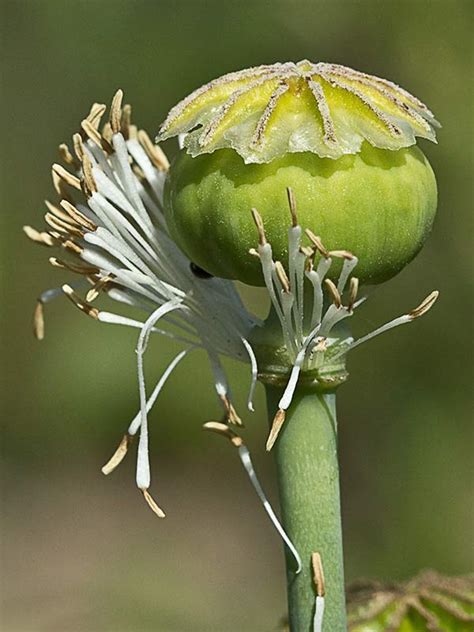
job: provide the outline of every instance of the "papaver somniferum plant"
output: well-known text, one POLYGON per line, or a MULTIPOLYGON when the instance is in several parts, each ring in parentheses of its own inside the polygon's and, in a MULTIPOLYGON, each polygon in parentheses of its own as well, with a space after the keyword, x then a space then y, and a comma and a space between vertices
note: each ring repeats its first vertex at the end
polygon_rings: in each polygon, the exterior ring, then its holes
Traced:
POLYGON ((286 549, 290 630, 294 632, 342 632, 347 629, 341 531, 337 447, 336 390, 346 379, 345 361, 348 353, 373 337, 425 314, 437 299, 437 292, 430 293, 417 307, 355 340, 348 323, 365 298, 365 287, 391 279, 416 256, 430 232, 436 211, 437 191, 434 173, 416 142, 417 136, 434 141, 437 123, 432 113, 415 97, 389 81, 334 64, 302 62, 261 66, 226 75, 200 88, 173 107, 160 129, 157 142, 177 135, 181 149, 171 166, 159 145, 131 121, 131 106, 122 104, 122 91, 115 94, 107 117, 105 105, 94 104, 69 145, 59 146, 63 164, 53 164, 52 175, 57 201, 47 202, 46 231, 24 227, 31 240, 63 253, 48 260, 75 280, 39 295, 33 327, 39 340, 44 337, 44 306, 63 294, 81 311, 100 322, 137 328, 137 365, 140 408, 103 471, 107 475, 122 461, 137 434, 136 482, 150 508, 160 517, 165 517, 161 504, 150 492, 148 413, 175 367, 196 349, 206 352, 212 370, 215 390, 222 405, 222 419, 206 423, 204 427, 226 437, 233 445, 286 549), (233 403, 222 361, 225 357, 247 364, 250 368, 248 410, 253 411, 253 393, 258 379, 265 386, 270 426, 266 448, 276 456, 282 520, 278 519, 261 487, 239 429, 241 418, 233 403), (144 357, 150 339, 163 336, 176 340, 177 355, 151 389, 145 382, 144 357), (233 281, 265 287, 272 306, 264 322, 246 309, 233 281), (105 294, 116 302, 117 311, 101 310, 99 298, 105 294), (123 314, 122 306, 132 306, 143 316, 135 319, 123 314))

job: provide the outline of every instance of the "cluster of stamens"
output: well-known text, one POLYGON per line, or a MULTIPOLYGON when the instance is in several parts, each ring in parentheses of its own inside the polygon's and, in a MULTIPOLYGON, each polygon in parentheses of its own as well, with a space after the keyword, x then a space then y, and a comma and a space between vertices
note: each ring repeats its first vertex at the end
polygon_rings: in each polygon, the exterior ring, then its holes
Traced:
MULTIPOLYGON (((134 436, 139 433, 136 481, 150 507, 161 517, 165 514, 149 494, 150 480, 148 414, 176 366, 192 351, 200 349, 206 352, 213 372, 216 391, 223 408, 223 424, 242 424, 233 405, 221 358, 228 357, 249 364, 252 376, 247 407, 253 411, 253 396, 259 372, 251 334, 265 325, 245 308, 232 281, 202 275, 169 236, 163 212, 163 186, 169 164, 162 150, 153 144, 147 134, 132 124, 130 105, 122 106, 122 92, 118 91, 113 99, 108 121, 100 127, 107 106, 95 103, 73 139, 73 151, 65 144, 60 145, 60 154, 66 166, 52 165, 53 185, 60 199, 57 205, 47 201, 46 221, 49 230, 39 231, 29 226, 23 227, 29 239, 44 246, 60 248, 65 255, 50 257, 51 266, 75 275, 77 280, 42 292, 35 309, 34 330, 39 340, 44 337, 44 305, 64 295, 83 313, 99 322, 132 327, 139 330, 137 349, 137 372, 140 407, 112 457, 102 470, 106 474, 112 472, 125 456, 134 436), (151 335, 166 336, 184 345, 159 378, 151 393, 146 392, 144 358, 151 335), (104 294, 123 306, 135 308, 143 317, 135 318, 102 310, 95 302, 104 294)), ((341 356, 375 335, 419 317, 429 309, 438 296, 435 291, 415 310, 390 322, 356 341, 335 331, 336 326, 351 315, 364 298, 358 298, 358 280, 352 274, 358 259, 346 250, 327 250, 320 238, 307 229, 305 233, 298 222, 296 204, 292 191, 288 190, 291 224, 288 230, 288 262, 274 261, 262 218, 256 209, 252 210, 258 233, 258 245, 251 253, 259 257, 266 288, 281 326, 281 335, 288 352, 288 378, 267 443, 267 449, 271 449, 283 424, 301 375, 324 363, 328 357, 341 356), (327 276, 334 260, 342 260, 337 282, 327 276)), ((259 493, 259 483, 254 485, 275 525, 279 524, 259 493)), ((250 472, 246 456, 242 461, 252 481, 256 480, 250 472)))
MULTIPOLYGON (((267 450, 271 450, 283 425, 301 374, 315 366, 323 366, 327 355, 331 355, 333 361, 357 346, 384 331, 414 319, 428 311, 437 298, 439 292, 432 292, 416 309, 405 315, 396 319, 356 341, 349 335, 345 337, 334 331, 337 325, 353 315, 355 309, 364 302, 365 297, 358 298, 359 280, 351 274, 358 262, 357 257, 345 250, 328 250, 317 235, 306 228, 307 245, 303 245, 303 231, 298 222, 296 203, 292 190, 287 189, 291 221, 288 231, 288 262, 286 270, 281 261, 273 261, 271 245, 267 239, 262 218, 256 209, 251 209, 258 233, 258 247, 249 252, 260 259, 264 281, 275 312, 280 322, 283 339, 292 365, 288 381, 279 403, 267 442, 267 450), (336 283, 327 277, 335 261, 343 260, 336 283), (307 306, 308 297, 307 288, 311 289, 312 298, 307 306)), ((331 378, 326 376, 324 381, 326 386, 331 382, 331 378)))

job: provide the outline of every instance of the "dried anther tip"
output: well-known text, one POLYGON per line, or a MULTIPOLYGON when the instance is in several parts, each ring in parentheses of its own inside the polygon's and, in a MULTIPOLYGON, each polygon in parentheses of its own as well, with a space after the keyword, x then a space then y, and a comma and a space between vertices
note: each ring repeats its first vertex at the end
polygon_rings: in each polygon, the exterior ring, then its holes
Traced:
POLYGON ((61 165, 56 163, 52 165, 53 176, 53 180, 55 175, 61 180, 72 187, 80 191, 81 190, 80 179, 70 173, 61 165))
POLYGON ((433 291, 414 309, 407 315, 413 320, 423 315, 429 311, 439 297, 439 291, 433 291))
POLYGON ((357 298, 359 285, 359 279, 355 277, 351 277, 350 281, 349 290, 349 297, 348 310, 352 312, 354 305, 357 298))
POLYGON ((85 152, 83 143, 81 135, 79 133, 75 133, 73 136, 73 144, 75 153, 79 161, 82 163, 85 152))
POLYGON ((66 143, 63 143, 59 145, 59 152, 62 159, 65 162, 69 165, 73 166, 77 166, 77 163, 70 151, 66 143))
POLYGON ((89 157, 84 153, 82 165, 83 169, 83 181, 84 185, 85 193, 88 197, 92 197, 93 193, 97 192, 97 186, 93 176, 92 169, 92 163, 89 157))
POLYGON ((154 145, 151 140, 147 133, 143 130, 138 130, 138 139, 140 143, 143 147, 149 158, 154 165, 156 167, 162 171, 167 171, 169 168, 169 162, 166 156, 162 150, 158 145, 154 145))
POLYGON ((97 128, 99 127, 101 118, 107 109, 105 104, 94 103, 91 108, 89 113, 87 119, 93 126, 97 128))
POLYGON ((258 233, 259 237, 259 245, 264 246, 267 242, 262 217, 255 208, 252 208, 251 211, 258 233))
POLYGON ((314 578, 314 582, 316 590, 317 595, 321 597, 325 597, 325 582, 323 569, 321 557, 319 552, 314 552, 311 557, 314 578))
POLYGON ((226 413, 227 421, 232 424, 236 425, 241 426, 243 425, 241 419, 237 413, 234 407, 226 395, 221 395, 220 398, 223 403, 226 413))
POLYGON ((99 314, 99 310, 91 306, 80 298, 73 289, 73 288, 68 285, 63 285, 62 289, 66 296, 70 299, 72 303, 82 311, 93 318, 98 320, 99 314))
POLYGON ((127 433, 123 437, 119 445, 114 453, 107 463, 100 469, 104 475, 108 475, 116 469, 116 468, 122 461, 127 454, 128 448, 132 441, 132 436, 127 433))
POLYGON ((330 256, 328 251, 323 245, 320 237, 315 235, 310 229, 306 229, 305 232, 308 237, 315 247, 318 252, 326 259, 330 256))
POLYGON ((286 411, 282 409, 279 409, 276 414, 273 420, 272 425, 266 444, 266 450, 270 452, 277 438, 284 423, 286 416, 286 411))
POLYGON ((342 302, 340 294, 335 284, 329 279, 325 279, 325 284, 328 290, 331 295, 331 297, 336 308, 340 308, 342 304, 342 302))
POLYGON ((352 260, 354 259, 354 255, 350 252, 346 250, 332 250, 328 252, 329 257, 343 258, 348 260, 352 260))
POLYGON ((275 264, 275 270, 279 280, 282 285, 284 293, 290 294, 290 285, 288 277, 283 266, 278 260, 275 264))
POLYGON ((294 227, 298 226, 298 223, 296 209, 297 209, 295 196, 293 191, 291 187, 287 187, 287 194, 290 211, 292 220, 292 226, 294 227))
POLYGON ((36 339, 40 341, 44 339, 45 326, 44 323, 44 309, 42 301, 38 300, 34 311, 33 324, 33 329, 36 339))
POLYGON ((55 245, 55 241, 53 237, 49 233, 37 231, 37 230, 30 226, 23 226, 23 230, 27 237, 34 242, 42 245, 50 247, 55 245))
POLYGON ((242 438, 238 435, 227 425, 223 423, 219 422, 210 421, 203 425, 203 429, 215 432, 219 434, 228 438, 235 447, 240 447, 243 443, 242 438))
POLYGON ((123 96, 123 92, 120 88, 115 94, 112 101, 110 112, 110 122, 112 130, 114 134, 119 133, 121 129, 121 125, 122 111, 121 109, 123 96))
POLYGON ((152 511, 160 518, 165 518, 165 514, 163 510, 158 506, 156 502, 146 488, 142 492, 145 500, 152 511))

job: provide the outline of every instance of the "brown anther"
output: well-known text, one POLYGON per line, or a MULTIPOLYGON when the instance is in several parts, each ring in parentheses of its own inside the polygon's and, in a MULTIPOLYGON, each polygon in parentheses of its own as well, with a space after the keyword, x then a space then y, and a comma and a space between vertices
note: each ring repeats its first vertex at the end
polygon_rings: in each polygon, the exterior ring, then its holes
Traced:
POLYGON ((348 311, 352 311, 353 308, 357 298, 359 286, 359 279, 355 277, 351 277, 349 285, 349 296, 348 311))
POLYGON ((102 130, 102 135, 105 140, 110 143, 112 143, 113 132, 109 121, 108 121, 103 125, 102 130))
POLYGON ((332 250, 328 252, 329 257, 343 258, 349 260, 350 260, 354 259, 354 255, 350 252, 345 250, 332 250))
POLYGON ((414 309, 407 315, 413 320, 423 315, 429 311, 439 297, 439 291, 433 291, 414 309))
POLYGON ((212 431, 225 437, 230 440, 233 445, 237 448, 243 446, 243 439, 234 431, 227 425, 223 423, 219 422, 210 421, 203 425, 203 429, 206 430, 212 431))
MULTIPOLYGON (((80 179, 70 173, 61 165, 56 163, 52 165, 53 179, 54 183, 54 174, 61 180, 70 186, 80 191, 81 190, 80 179)), ((59 194, 62 191, 57 189, 59 194)))
POLYGON ((76 132, 73 136, 73 142, 74 150, 78 160, 82 162, 84 155, 85 152, 82 138, 80 134, 76 132))
POLYGON ((327 249, 323 245, 320 237, 315 235, 310 229, 306 229, 305 232, 308 237, 315 247, 318 252, 325 258, 329 258, 329 253, 327 249))
POLYGON ((94 279, 91 280, 94 284, 92 288, 87 292, 86 297, 86 301, 90 303, 94 301, 99 295, 101 290, 102 290, 113 280, 114 276, 112 275, 107 275, 99 279, 100 280, 95 283, 94 279))
POLYGON ((251 211, 253 219, 257 228, 259 239, 259 245, 264 246, 267 242, 262 218, 257 209, 253 208, 252 207, 251 211))
POLYGON ((232 424, 241 426, 243 425, 241 420, 234 407, 226 395, 221 395, 220 398, 223 403, 226 413, 227 421, 232 424))
POLYGON ((83 170, 83 178, 84 192, 87 197, 92 197, 93 193, 97 192, 97 186, 95 180, 93 176, 92 167, 92 163, 89 157, 85 153, 84 155, 82 164, 83 170))
POLYGON ((266 446, 266 451, 271 451, 272 448, 277 438, 284 423, 286 416, 286 411, 282 409, 279 409, 274 417, 269 435, 267 439, 266 446))
POLYGON ((83 237, 83 232, 72 224, 61 219, 52 213, 49 212, 45 214, 44 218, 47 224, 55 230, 67 235, 73 235, 79 237, 83 237))
POLYGON ((115 94, 112 100, 110 111, 110 122, 113 134, 119 133, 121 129, 121 125, 122 109, 121 110, 123 96, 123 92, 120 88, 115 94))
POLYGON ((101 118, 105 112, 107 108, 105 104, 94 103, 91 107, 89 114, 88 113, 87 119, 95 128, 99 128, 101 118))
POLYGON ((61 221, 62 225, 63 223, 65 227, 70 227, 73 229, 78 229, 82 226, 67 213, 61 208, 53 204, 47 200, 45 200, 45 204, 50 214, 61 221))
POLYGON ((75 264, 71 262, 67 262, 62 260, 55 257, 50 257, 49 260, 50 264, 54 267, 65 269, 69 270, 69 271, 83 275, 94 275, 99 274, 99 270, 96 268, 90 266, 86 266, 75 264))
POLYGON ((62 289, 65 294, 71 301, 76 307, 88 315, 97 320, 99 315, 99 310, 91 306, 80 298, 69 285, 63 285, 62 289))
POLYGON ((316 588, 316 594, 320 597, 325 597, 325 582, 323 569, 321 557, 319 552, 313 552, 311 559, 313 571, 315 588, 316 588))
POLYGON ((124 137, 127 141, 130 138, 129 133, 131 122, 132 108, 130 104, 125 104, 122 109, 121 124, 121 130, 124 137))
POLYGON ((98 129, 92 126, 90 122, 86 119, 81 122, 81 127, 90 140, 109 155, 113 155, 114 150, 110 142, 103 138, 98 129))
POLYGON ((129 138, 132 139, 138 140, 138 129, 136 125, 132 124, 129 126, 128 135, 129 133, 129 138))
POLYGON ((66 143, 63 143, 59 145, 59 152, 62 159, 65 163, 76 168, 77 168, 77 162, 72 154, 69 149, 69 148, 66 143))
POLYGON ((82 226, 93 233, 97 228, 96 224, 91 220, 87 217, 72 204, 66 200, 61 200, 60 205, 65 211, 74 221, 82 226))
POLYGON ((284 268, 280 261, 275 262, 275 271, 280 282, 282 284, 283 290, 285 293, 289 294, 291 290, 290 283, 284 268))
POLYGON ((163 510, 161 509, 146 488, 145 490, 141 490, 143 494, 145 500, 152 511, 160 518, 165 518, 165 514, 163 510))
POLYGON ((84 249, 80 246, 70 239, 66 239, 62 241, 62 246, 66 249, 76 254, 82 254, 82 253, 84 249))
POLYGON ((50 247, 55 245, 55 241, 53 237, 49 233, 37 231, 37 230, 30 226, 23 226, 23 230, 27 237, 34 242, 42 245, 50 247))
POLYGON ((167 171, 169 167, 169 162, 166 156, 161 148, 153 143, 147 133, 143 130, 138 130, 138 139, 140 143, 144 149, 147 155, 155 167, 162 171, 167 171))
POLYGON ((308 258, 313 258, 313 257, 315 253, 314 249, 308 246, 300 246, 300 252, 308 258))
POLYGON ((286 191, 287 191, 288 202, 290 210, 292 221, 292 226, 294 227, 298 226, 298 223, 296 209, 297 209, 295 196, 293 191, 291 187, 287 187, 286 191))
POLYGON ((100 469, 104 475, 109 475, 122 461, 127 454, 128 448, 132 441, 133 440, 133 436, 127 433, 122 438, 119 445, 114 453, 107 463, 100 469))
POLYGON ((40 341, 44 339, 45 326, 44 321, 44 309, 42 301, 38 300, 35 307, 33 319, 33 331, 36 339, 40 341))
POLYGON ((325 281, 324 282, 330 294, 334 304, 337 308, 340 308, 342 304, 341 296, 335 284, 329 279, 325 279, 325 281))

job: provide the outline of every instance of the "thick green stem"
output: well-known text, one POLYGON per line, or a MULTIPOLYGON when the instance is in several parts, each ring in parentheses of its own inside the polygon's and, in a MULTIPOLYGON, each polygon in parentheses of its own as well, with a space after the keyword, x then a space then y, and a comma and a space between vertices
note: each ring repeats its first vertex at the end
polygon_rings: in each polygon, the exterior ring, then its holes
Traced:
MULTIPOLYGON (((287 414, 286 420, 274 447, 277 466, 281 508, 284 527, 301 556, 303 568, 300 574, 295 575, 295 563, 291 555, 287 555, 287 578, 290 626, 291 632, 311 632, 314 613, 315 593, 311 563, 312 552, 319 552, 322 560, 326 589, 323 632, 347 632, 346 621, 339 484, 339 472, 337 454, 337 436, 334 393, 325 393, 299 386, 287 414)), ((278 403, 283 390, 267 384, 266 389, 270 420, 278 408, 278 403)))

